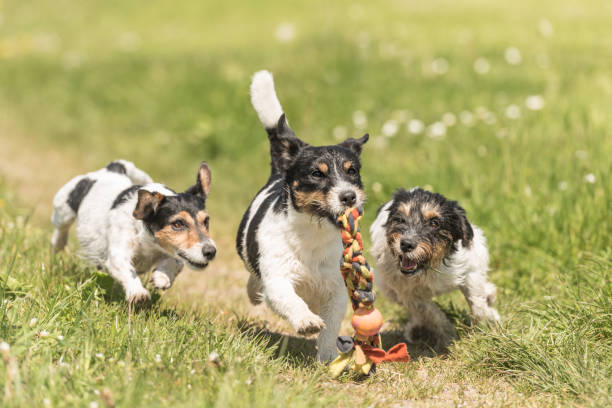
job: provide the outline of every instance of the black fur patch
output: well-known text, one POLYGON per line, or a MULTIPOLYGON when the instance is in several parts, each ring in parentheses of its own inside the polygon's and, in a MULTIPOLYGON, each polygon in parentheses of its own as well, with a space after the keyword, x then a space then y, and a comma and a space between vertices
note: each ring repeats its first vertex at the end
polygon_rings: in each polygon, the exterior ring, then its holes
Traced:
POLYGON ((127 174, 127 169, 121 162, 115 161, 109 163, 106 167, 107 171, 114 172, 120 174, 127 174))
POLYGON ((146 227, 153 233, 160 230, 166 226, 173 215, 185 210, 192 216, 194 220, 197 219, 197 213, 205 209, 205 198, 200 195, 195 195, 188 192, 184 192, 173 196, 166 196, 152 215, 144 219, 143 221, 146 227))
MULTIPOLYGON (((267 185, 268 186, 272 183, 276 183, 266 197, 254 214, 250 221, 248 231, 246 231, 246 240, 247 258, 245 261, 250 265, 252 270, 257 277, 262 277, 259 268, 259 247, 256 235, 262 220, 272 204, 279 199, 282 188, 281 180, 277 179, 271 179, 267 185)), ((242 245, 240 242, 240 249, 242 249, 242 245)), ((238 252, 241 256, 242 251, 238 252)))
POLYGON ((96 181, 88 178, 82 178, 77 184, 74 188, 69 194, 67 201, 67 203, 74 212, 77 213, 82 201, 96 181))
POLYGON ((119 193, 115 199, 111 207, 111 209, 113 209, 126 202, 130 199, 132 195, 136 193, 142 186, 138 185, 134 185, 119 193))

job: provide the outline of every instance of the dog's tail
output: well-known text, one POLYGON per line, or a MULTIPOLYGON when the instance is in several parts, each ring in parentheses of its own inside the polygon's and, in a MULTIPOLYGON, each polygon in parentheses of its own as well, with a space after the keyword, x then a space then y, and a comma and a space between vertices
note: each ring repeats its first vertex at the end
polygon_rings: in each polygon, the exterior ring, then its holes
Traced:
POLYGON ((250 90, 252 104, 257 113, 260 120, 266 130, 275 129, 280 119, 283 114, 283 110, 276 94, 272 75, 269 71, 263 70, 255 73, 252 79, 250 90))
POLYGON ((299 150, 307 144, 297 138, 295 134, 289 125, 275 91, 273 78, 270 72, 263 70, 255 73, 253 77, 250 89, 252 104, 256 111, 260 120, 267 132, 270 143, 271 165, 271 177, 281 175, 286 169, 299 150))
POLYGON ((152 178, 145 172, 135 166, 135 164, 129 161, 121 159, 118 159, 111 162, 106 166, 106 170, 112 172, 125 175, 130 179, 133 184, 138 185, 144 185, 149 184, 153 182, 152 178))

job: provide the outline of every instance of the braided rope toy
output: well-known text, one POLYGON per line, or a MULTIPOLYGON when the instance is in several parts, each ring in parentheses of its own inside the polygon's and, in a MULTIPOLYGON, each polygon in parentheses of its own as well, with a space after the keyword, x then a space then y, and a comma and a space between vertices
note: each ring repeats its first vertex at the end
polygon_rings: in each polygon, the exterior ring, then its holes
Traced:
POLYGON ((376 296, 373 290, 373 273, 363 254, 363 242, 359 226, 363 213, 362 208, 350 208, 338 217, 337 223, 341 230, 341 236, 344 250, 340 268, 354 312, 352 319, 352 325, 355 331, 355 336, 339 336, 336 343, 340 354, 329 366, 332 378, 336 378, 347 368, 359 374, 367 375, 374 371, 376 363, 387 361, 399 361, 406 362, 410 360, 405 342, 394 346, 387 352, 380 348, 381 344, 381 339, 379 331, 383 323, 382 315, 373 305, 376 296))

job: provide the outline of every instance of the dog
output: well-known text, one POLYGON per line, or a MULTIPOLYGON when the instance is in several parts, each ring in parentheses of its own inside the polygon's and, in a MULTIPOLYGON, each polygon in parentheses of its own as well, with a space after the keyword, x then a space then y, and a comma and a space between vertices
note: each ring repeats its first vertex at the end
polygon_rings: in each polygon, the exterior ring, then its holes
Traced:
POLYGON ((402 189, 397 190, 390 201, 381 206, 370 230, 372 242, 371 253, 376 260, 378 288, 391 300, 407 308, 410 315, 404 331, 407 341, 416 342, 426 337, 433 342, 435 351, 443 351, 457 335, 454 327, 442 311, 433 301, 433 297, 459 288, 468 302, 473 320, 498 323, 500 319, 498 312, 492 306, 496 297, 496 286, 487 280, 489 256, 483 231, 468 221, 465 210, 455 201, 449 200, 442 195, 426 191, 420 188, 415 188, 409 191, 402 189))
POLYGON ((289 126, 275 91, 272 75, 266 71, 259 71, 253 77, 250 89, 252 104, 268 135, 270 145, 271 173, 267 182, 257 194, 243 216, 237 235, 236 244, 238 254, 251 274, 247 286, 248 297, 253 304, 266 303, 273 311, 288 321, 296 332, 303 335, 319 333, 317 340, 317 358, 321 361, 331 360, 337 355, 335 341, 345 314, 348 296, 338 267, 343 250, 339 228, 335 225, 337 216, 348 208, 363 205, 365 198, 360 173, 360 156, 363 146, 369 138, 368 133, 358 139, 350 138, 336 145, 314 147, 300 140, 289 126))
POLYGON ((196 270, 204 269, 216 254, 216 245, 209 235, 210 218, 205 208, 211 182, 211 173, 208 165, 204 162, 199 167, 195 184, 182 193, 176 193, 162 184, 154 183, 148 175, 128 161, 116 160, 100 170, 76 177, 60 188, 53 200, 54 209, 51 221, 55 228, 51 240, 53 252, 61 251, 66 246, 70 226, 76 221, 77 236, 80 243, 82 256, 100 269, 104 269, 123 286, 126 300, 131 303, 142 303, 150 300, 150 294, 137 275, 149 272, 154 267, 150 280, 156 289, 168 289, 185 264, 196 270))

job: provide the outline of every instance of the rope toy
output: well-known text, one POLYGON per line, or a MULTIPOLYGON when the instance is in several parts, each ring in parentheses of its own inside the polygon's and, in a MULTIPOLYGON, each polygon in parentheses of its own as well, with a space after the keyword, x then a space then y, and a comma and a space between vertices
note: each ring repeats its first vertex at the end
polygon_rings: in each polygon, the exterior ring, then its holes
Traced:
POLYGON ((337 378, 346 368, 359 374, 368 375, 374 372, 376 364, 386 361, 397 361, 406 362, 410 360, 405 342, 394 346, 387 352, 380 348, 381 344, 380 329, 383 323, 383 318, 381 314, 373 305, 376 296, 373 290, 373 273, 363 254, 363 242, 359 226, 363 213, 362 208, 350 208, 338 217, 337 224, 341 229, 341 236, 344 250, 340 268, 354 312, 352 319, 352 325, 355 331, 354 336, 338 336, 336 344, 340 354, 329 366, 332 378, 337 378))

